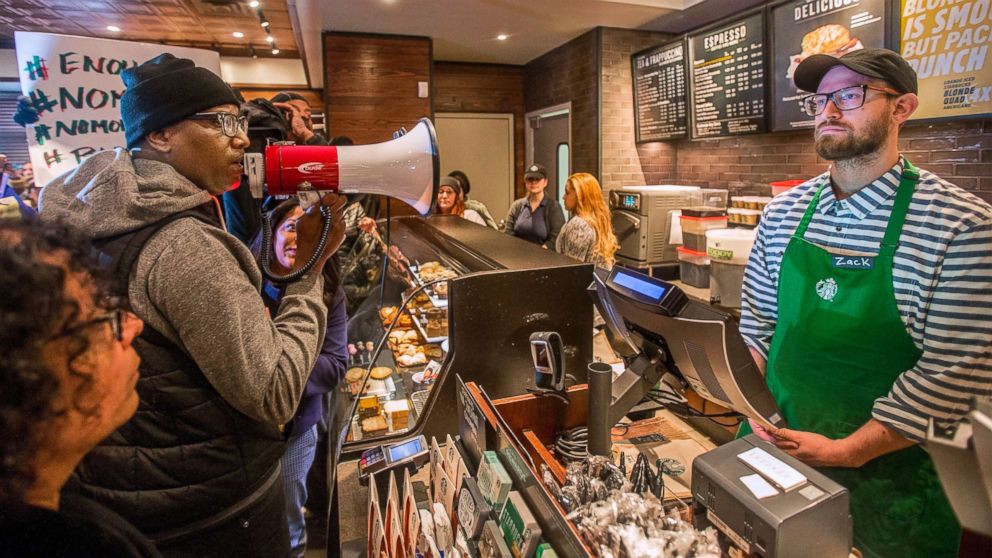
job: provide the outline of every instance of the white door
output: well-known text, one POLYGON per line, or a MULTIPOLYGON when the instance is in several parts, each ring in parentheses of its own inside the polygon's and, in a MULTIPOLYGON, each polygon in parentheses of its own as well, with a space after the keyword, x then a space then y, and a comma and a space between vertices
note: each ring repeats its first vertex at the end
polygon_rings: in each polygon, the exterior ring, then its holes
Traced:
POLYGON ((435 121, 442 177, 454 170, 461 170, 469 177, 471 188, 470 197, 485 204, 497 223, 504 218, 514 198, 514 162, 513 113, 435 113, 435 121))

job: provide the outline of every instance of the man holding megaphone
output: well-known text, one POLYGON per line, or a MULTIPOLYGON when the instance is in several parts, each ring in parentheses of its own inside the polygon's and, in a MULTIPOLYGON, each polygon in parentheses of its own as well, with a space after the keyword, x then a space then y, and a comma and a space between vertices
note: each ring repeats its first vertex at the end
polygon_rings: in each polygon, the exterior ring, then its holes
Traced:
POLYGON ((260 295, 261 274, 248 248, 223 230, 214 198, 239 179, 248 138, 235 94, 218 76, 188 60, 164 54, 121 74, 127 89, 120 101, 128 148, 98 153, 47 186, 42 197, 42 219, 62 220, 84 231, 146 328, 134 344, 142 360, 138 385, 140 404, 137 415, 88 455, 75 473, 71 487, 121 514, 151 538, 165 555, 280 557, 290 553, 278 463, 284 448, 280 426, 293 416, 324 336, 326 309, 322 300, 323 266, 342 241, 345 197, 327 193, 298 221, 298 267, 309 262, 308 271, 294 274, 276 315, 268 317, 260 295))

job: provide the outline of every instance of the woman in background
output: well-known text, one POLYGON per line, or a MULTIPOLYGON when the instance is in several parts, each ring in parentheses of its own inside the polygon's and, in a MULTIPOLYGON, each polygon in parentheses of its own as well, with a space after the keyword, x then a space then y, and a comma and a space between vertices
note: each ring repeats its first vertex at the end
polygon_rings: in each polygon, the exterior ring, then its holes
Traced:
POLYGON ((563 202, 572 217, 562 228, 555 247, 558 252, 578 260, 595 264, 601 267, 612 268, 618 245, 611 223, 611 217, 598 182, 590 173, 575 173, 566 180, 563 202))
POLYGON ((498 227, 494 219, 491 215, 486 205, 481 201, 470 198, 471 185, 467 175, 462 170, 453 170, 447 175, 458 180, 463 193, 464 203, 466 210, 473 210, 481 216, 487 226, 498 230, 498 227))
MULTIPOLYGON (((347 365, 347 323, 346 300, 337 275, 337 259, 325 267, 324 303, 327 307, 327 322, 324 341, 305 388, 295 415, 285 426, 287 445, 281 461, 281 471, 285 488, 285 498, 292 557, 301 558, 305 553, 307 538, 305 521, 302 509, 307 501, 307 475, 314 461, 318 439, 317 424, 328 412, 324 407, 324 394, 333 394, 344 376, 347 365)), ((270 271, 278 275, 287 275, 294 264, 297 252, 296 224, 304 212, 296 199, 290 199, 273 208, 268 216, 273 228, 270 271)), ((274 316, 285 291, 283 287, 265 279, 262 288, 263 301, 274 316)), ((262 235, 260 231, 251 244, 252 252, 261 265, 262 235)))
POLYGON ((564 216, 554 196, 547 195, 546 190, 548 183, 547 172, 543 165, 533 164, 525 171, 524 178, 527 195, 514 201, 509 208, 503 227, 503 232, 542 246, 547 249, 555 249, 557 238, 564 223, 564 216))
POLYGON ((441 179, 438 191, 437 206, 437 212, 440 214, 451 214, 460 216, 479 225, 486 226, 486 223, 479 213, 474 210, 465 208, 463 194, 460 182, 456 177, 448 176, 441 179))

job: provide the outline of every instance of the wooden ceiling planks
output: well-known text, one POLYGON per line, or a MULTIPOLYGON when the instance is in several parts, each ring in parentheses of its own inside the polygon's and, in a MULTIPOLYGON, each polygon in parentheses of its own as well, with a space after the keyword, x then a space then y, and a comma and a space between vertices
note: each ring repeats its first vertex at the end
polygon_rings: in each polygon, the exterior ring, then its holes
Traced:
MULTIPOLYGON (((12 44, 15 31, 33 31, 161 43, 214 49, 228 56, 250 56, 250 44, 259 56, 273 56, 264 30, 260 25, 256 10, 243 0, 4 0, 0 5, 0 42, 12 44), (121 28, 120 33, 106 30, 111 24, 121 28), (231 36, 234 31, 245 33, 244 39, 231 36)), ((279 58, 299 58, 299 53, 291 23, 286 0, 262 0, 260 8, 270 24, 271 33, 280 52, 279 58)))

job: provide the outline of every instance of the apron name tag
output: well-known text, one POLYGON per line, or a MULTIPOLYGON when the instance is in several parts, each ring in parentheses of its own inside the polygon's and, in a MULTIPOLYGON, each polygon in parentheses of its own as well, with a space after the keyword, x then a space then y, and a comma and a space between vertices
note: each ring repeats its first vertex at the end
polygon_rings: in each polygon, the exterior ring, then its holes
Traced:
POLYGON ((873 269, 874 265, 874 257, 860 256, 831 256, 833 261, 833 267, 844 269, 873 269))

